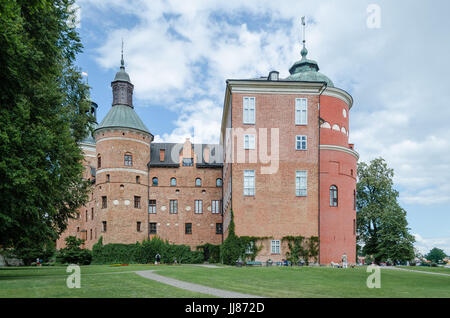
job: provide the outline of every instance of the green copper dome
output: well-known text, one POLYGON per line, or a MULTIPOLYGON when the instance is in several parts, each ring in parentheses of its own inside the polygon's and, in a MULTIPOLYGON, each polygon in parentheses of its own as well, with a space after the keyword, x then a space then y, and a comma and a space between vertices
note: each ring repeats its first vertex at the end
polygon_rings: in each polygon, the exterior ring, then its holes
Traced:
POLYGON ((116 73, 114 80, 115 81, 122 81, 131 82, 128 74, 125 70, 125 68, 123 65, 119 68, 121 69, 116 73))
POLYGON ((328 87, 334 87, 333 82, 325 75, 319 72, 319 67, 316 61, 307 59, 306 56, 308 52, 304 45, 301 51, 302 59, 299 61, 295 62, 289 70, 290 74, 285 80, 296 81, 319 82, 326 82, 328 87))
POLYGON ((97 131, 103 128, 130 128, 145 132, 150 134, 150 132, 134 110, 134 109, 126 105, 114 105, 96 129, 97 131))

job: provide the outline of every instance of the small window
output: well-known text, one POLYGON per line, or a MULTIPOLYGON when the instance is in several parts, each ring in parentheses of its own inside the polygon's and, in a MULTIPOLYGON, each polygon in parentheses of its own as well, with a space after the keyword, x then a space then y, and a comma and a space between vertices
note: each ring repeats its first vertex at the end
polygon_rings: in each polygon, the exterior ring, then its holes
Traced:
POLYGON ((223 232, 223 224, 221 223, 216 223, 216 234, 222 234, 223 232))
POLYGON ((217 179, 216 180, 216 186, 218 187, 222 187, 222 180, 223 179, 219 178, 217 179))
POLYGON ((177 185, 176 178, 171 178, 170 181, 170 185, 172 186, 176 186, 177 185))
POLYGON ((353 235, 356 235, 356 221, 357 220, 353 219, 353 235))
POLYGON ((107 230, 107 222, 106 221, 102 221, 102 232, 106 232, 107 230))
POLYGON ((201 187, 202 185, 202 180, 200 178, 196 178, 195 182, 195 186, 197 187, 201 187))
POLYGON ((295 124, 298 125, 307 125, 307 99, 305 98, 296 98, 295 103, 295 124))
POLYGON ((247 196, 254 196, 255 194, 255 171, 253 170, 244 170, 244 195, 247 196))
POLYGON ((197 214, 201 214, 203 212, 202 209, 202 200, 195 200, 195 213, 197 214))
POLYGON ((136 208, 140 209, 141 207, 141 197, 139 196, 134 196, 134 208, 136 208))
POLYGON ((300 171, 296 171, 296 196, 306 196, 307 194, 307 171, 301 170, 300 171))
POLYGON ((102 196, 102 209, 108 208, 107 207, 107 198, 106 196, 102 196))
POLYGON ((356 190, 354 190, 353 193, 353 209, 356 210, 356 190))
POLYGON ((211 211, 213 214, 217 214, 221 213, 221 206, 222 201, 220 200, 212 200, 211 203, 211 211))
POLYGON ((81 231, 80 230, 79 226, 78 228, 77 226, 77 232, 81 231))
POLYGON ((155 214, 156 214, 156 200, 149 200, 149 208, 148 213, 155 214))
POLYGON ((93 238, 93 233, 91 228, 90 230, 90 240, 94 239, 93 238))
POLYGON ((125 154, 124 157, 124 165, 127 166, 132 166, 133 162, 132 161, 132 155, 130 154, 125 154))
POLYGON ((141 222, 138 221, 136 224, 137 226, 137 232, 141 232, 141 222))
POLYGON ((94 208, 91 208, 91 220, 95 219, 94 218, 94 208))
POLYGON ((152 179, 152 185, 154 186, 158 186, 158 179, 159 178, 155 177, 153 178, 152 179))
POLYGON ((136 183, 139 184, 140 184, 140 176, 136 176, 136 183))
POLYGON ((255 97, 243 97, 243 123, 246 124, 255 124, 255 97))
POLYGON ((169 210, 171 214, 177 214, 177 200, 170 200, 170 208, 169 210))
POLYGON ((101 157, 102 156, 98 155, 97 160, 97 168, 101 169, 99 168, 101 168, 101 157))
POLYGON ((185 223, 185 234, 192 234, 192 223, 185 223))
POLYGON ((85 215, 85 220, 87 223, 88 219, 88 210, 86 210, 85 215))
POLYGON ((271 243, 271 253, 274 254, 280 254, 280 240, 272 240, 271 243))
POLYGON ((307 150, 307 136, 299 135, 297 135, 296 138, 296 150, 307 150))
POLYGON ((157 223, 149 223, 149 234, 157 234, 157 223))
POLYGON ((182 161, 182 165, 185 166, 193 166, 193 158, 184 158, 182 161))
POLYGON ((109 183, 110 181, 110 174, 107 174, 106 177, 106 182, 109 183))
POLYGON ((333 207, 337 207, 338 205, 338 190, 336 186, 334 185, 333 184, 330 188, 330 206, 333 207))
POLYGON ((245 253, 248 254, 253 254, 254 244, 254 242, 252 241, 250 241, 246 249, 245 253))
POLYGON ((245 134, 244 137, 244 149, 248 149, 252 150, 255 149, 255 135, 251 134, 245 134))

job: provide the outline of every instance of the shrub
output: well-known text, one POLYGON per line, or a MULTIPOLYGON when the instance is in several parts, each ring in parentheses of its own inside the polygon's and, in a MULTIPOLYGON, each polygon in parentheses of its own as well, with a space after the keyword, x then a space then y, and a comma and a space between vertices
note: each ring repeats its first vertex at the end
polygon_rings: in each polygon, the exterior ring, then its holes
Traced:
POLYGON ((81 246, 84 242, 84 240, 75 238, 74 236, 70 236, 65 239, 66 243, 66 247, 59 250, 56 255, 56 262, 64 264, 71 264, 88 265, 91 263, 92 255, 90 250, 86 249, 81 249, 80 245, 81 246))

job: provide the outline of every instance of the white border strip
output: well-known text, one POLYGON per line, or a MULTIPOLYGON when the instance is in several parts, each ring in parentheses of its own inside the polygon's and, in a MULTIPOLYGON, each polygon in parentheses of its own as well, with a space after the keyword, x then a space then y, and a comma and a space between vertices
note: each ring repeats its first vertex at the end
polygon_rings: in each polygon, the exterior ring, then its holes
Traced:
POLYGON ((342 146, 332 145, 320 145, 320 149, 323 150, 329 150, 340 151, 353 155, 358 161, 359 157, 359 154, 355 151, 351 149, 342 146))
POLYGON ((140 173, 146 175, 149 173, 146 171, 136 169, 124 168, 106 168, 104 169, 100 169, 96 171, 97 174, 106 172, 121 171, 127 172, 140 173))
POLYGON ((113 140, 120 140, 133 141, 145 144, 145 145, 150 146, 150 143, 148 143, 144 141, 138 139, 123 137, 104 137, 106 138, 101 138, 97 140, 97 143, 104 141, 113 140))

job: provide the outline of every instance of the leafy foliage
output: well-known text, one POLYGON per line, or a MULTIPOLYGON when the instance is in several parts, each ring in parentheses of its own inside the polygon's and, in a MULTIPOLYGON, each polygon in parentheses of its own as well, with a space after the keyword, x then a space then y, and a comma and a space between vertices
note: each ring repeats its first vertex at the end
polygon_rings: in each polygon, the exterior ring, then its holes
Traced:
POLYGON ((406 218, 406 211, 400 207, 397 201, 398 193, 393 187, 393 178, 394 174, 393 169, 388 168, 383 158, 378 158, 371 161, 369 166, 363 162, 358 164, 357 203, 357 212, 358 240, 362 246, 362 253, 366 255, 373 255, 374 260, 377 264, 382 261, 405 261, 414 259, 414 237, 410 234, 406 218))
POLYGON ((437 263, 441 261, 447 256, 443 250, 435 247, 436 248, 431 249, 429 253, 425 255, 425 257, 426 259, 435 263, 437 263))
POLYGON ((309 238, 306 238, 302 236, 286 236, 282 238, 282 241, 287 241, 289 250, 286 253, 286 259, 296 265, 301 259, 308 265, 312 257, 314 262, 318 262, 319 248, 319 239, 316 235, 309 238))
POLYGON ((202 252, 203 252, 204 257, 204 261, 206 261, 210 263, 219 263, 220 261, 220 245, 216 245, 208 243, 196 247, 198 248, 196 249, 202 252))
POLYGON ((44 262, 48 262, 50 258, 54 256, 55 252, 55 242, 51 241, 45 242, 32 242, 26 239, 22 239, 16 246, 16 247, 7 251, 7 257, 11 258, 15 258, 22 259, 23 263, 28 266, 35 262, 38 258, 43 260, 44 262))
POLYGON ((238 237, 235 233, 235 227, 234 220, 233 211, 231 211, 231 219, 228 230, 228 236, 225 240, 220 246, 220 257, 222 264, 235 265, 239 259, 244 260, 248 259, 249 260, 254 261, 258 253, 262 247, 257 245, 257 241, 262 240, 267 238, 265 237, 254 237, 246 236, 238 237))
POLYGON ((93 264, 100 264, 125 263, 131 263, 146 264, 154 262, 156 254, 160 254, 162 263, 172 263, 176 260, 179 263, 203 263, 203 253, 198 251, 191 251, 189 246, 172 244, 157 237, 153 237, 151 240, 145 240, 141 243, 137 242, 134 244, 109 244, 103 245, 103 239, 101 236, 99 240, 93 247, 93 264))
POLYGON ((74 0, 12 0, 0 2, 0 83, 0 192, 2 196, 0 203, 0 244, 6 248, 19 246, 24 238, 31 242, 55 240, 66 227, 68 218, 74 215, 77 208, 84 204, 87 198, 88 183, 82 180, 82 153, 77 144, 88 133, 88 127, 94 120, 89 113, 88 87, 82 82, 79 70, 74 66, 75 56, 83 49, 78 35, 74 28, 67 23, 72 14, 70 8, 74 0))
POLYGON ((82 249, 80 245, 84 244, 84 239, 79 239, 74 236, 69 236, 65 238, 66 247, 59 250, 56 255, 56 262, 64 264, 71 264, 88 265, 91 263, 92 257, 91 251, 87 249, 82 249))

